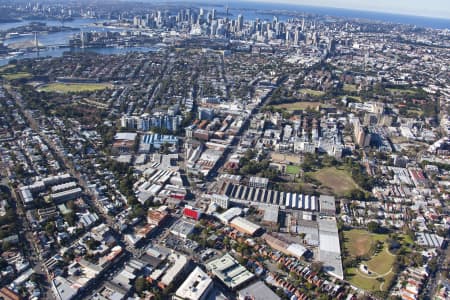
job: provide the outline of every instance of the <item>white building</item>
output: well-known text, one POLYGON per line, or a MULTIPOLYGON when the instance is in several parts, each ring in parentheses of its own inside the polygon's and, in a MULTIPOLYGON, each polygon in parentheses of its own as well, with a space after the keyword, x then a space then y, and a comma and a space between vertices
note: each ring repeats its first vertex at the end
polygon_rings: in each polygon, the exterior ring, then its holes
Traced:
POLYGON ((197 266, 190 274, 187 278, 178 289, 173 299, 199 300, 203 300, 207 298, 208 295, 213 288, 213 280, 201 269, 197 266))

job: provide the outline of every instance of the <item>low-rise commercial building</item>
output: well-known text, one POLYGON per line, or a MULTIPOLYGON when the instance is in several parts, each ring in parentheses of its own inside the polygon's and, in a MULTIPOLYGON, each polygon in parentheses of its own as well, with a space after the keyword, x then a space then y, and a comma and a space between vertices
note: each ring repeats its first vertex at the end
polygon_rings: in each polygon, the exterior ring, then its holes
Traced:
POLYGON ((254 274, 249 271, 244 267, 237 262, 230 254, 227 254, 222 257, 218 259, 212 261, 207 264, 207 268, 221 281, 228 287, 233 290, 238 288, 250 280, 254 278, 254 274))
POLYGON ((279 300, 280 298, 277 294, 273 292, 270 288, 261 281, 258 281, 238 291, 238 299, 241 300, 255 299, 255 300, 259 299, 270 300, 279 300))
POLYGON ((207 299, 208 295, 213 288, 213 281, 200 267, 196 267, 190 274, 177 290, 173 299, 198 300, 202 300, 207 299))

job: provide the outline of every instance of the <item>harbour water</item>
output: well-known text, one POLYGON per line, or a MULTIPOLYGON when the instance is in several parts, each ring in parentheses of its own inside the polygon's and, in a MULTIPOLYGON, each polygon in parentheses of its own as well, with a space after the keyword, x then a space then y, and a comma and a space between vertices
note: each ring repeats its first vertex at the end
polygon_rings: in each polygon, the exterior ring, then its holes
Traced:
POLYGON ((57 48, 47 49, 39 52, 31 52, 11 57, 0 59, 0 66, 7 65, 11 59, 17 59, 51 57, 61 57, 64 52, 79 53, 86 53, 91 52, 106 55, 110 55, 123 54, 133 52, 153 52, 161 50, 157 47, 129 47, 125 48, 88 48, 84 49, 70 48, 57 48))
MULTIPOLYGON (((38 35, 39 42, 47 46, 50 45, 68 45, 69 40, 76 34, 80 32, 80 30, 87 31, 94 31, 98 32, 105 31, 122 31, 119 29, 113 29, 113 30, 93 25, 96 23, 100 23, 106 20, 89 19, 85 18, 77 18, 70 22, 66 22, 62 23, 57 21, 39 21, 47 24, 47 26, 63 26, 74 28, 74 30, 70 30, 64 31, 38 35)), ((23 21, 19 23, 6 23, 0 24, 0 30, 7 30, 21 26, 27 25, 31 21, 23 21)), ((33 39, 33 36, 21 36, 10 39, 6 39, 4 42, 5 46, 14 43, 28 41, 33 39)))
MULTIPOLYGON (((81 30, 86 32, 91 31, 99 32, 106 31, 114 31, 119 32, 124 30, 122 29, 106 28, 94 25, 94 23, 100 23, 106 20, 78 18, 71 21, 62 23, 58 21, 40 21, 45 23, 50 26, 60 26, 62 25, 74 28, 74 30, 63 31, 59 32, 38 35, 38 39, 40 43, 46 46, 51 46, 56 45, 60 46, 69 45, 69 40, 81 30)), ((149 52, 159 50, 155 47, 143 47, 113 48, 109 47, 101 48, 77 49, 63 47, 59 48, 55 47, 51 47, 40 51, 39 53, 35 52, 28 52, 12 55, 6 57, 0 58, 0 66, 5 65, 12 59, 36 58, 41 57, 57 57, 62 56, 64 52, 93 52, 101 54, 121 54, 131 52, 149 52)), ((6 23, 0 24, 0 30, 7 30, 31 23, 33 21, 20 21, 22 22, 6 23)), ((35 38, 33 36, 27 35, 4 40, 4 44, 7 45, 14 43, 29 41, 35 38)))

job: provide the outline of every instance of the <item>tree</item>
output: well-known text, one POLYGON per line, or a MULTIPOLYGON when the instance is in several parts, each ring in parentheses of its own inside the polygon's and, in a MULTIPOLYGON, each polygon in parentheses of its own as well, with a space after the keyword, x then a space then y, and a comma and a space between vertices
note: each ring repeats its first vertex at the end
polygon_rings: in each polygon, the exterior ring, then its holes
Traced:
POLYGON ((280 270, 285 272, 287 270, 284 264, 280 262, 277 264, 277 268, 280 270))
POLYGON ((434 257, 430 259, 427 265, 428 265, 428 268, 431 274, 433 274, 438 271, 438 266, 437 262, 438 262, 436 257, 434 257))
POLYGON ((134 141, 133 148, 134 152, 137 153, 139 149, 140 141, 139 134, 137 134, 134 141))
POLYGON ((33 282, 38 283, 42 282, 43 279, 41 274, 35 273, 34 273, 30 276, 30 280, 33 282))
POLYGON ((306 153, 303 158, 302 165, 301 164, 302 169, 306 172, 310 171, 314 168, 316 167, 320 167, 320 163, 315 156, 315 155, 308 153, 306 153))
POLYGON ((10 242, 6 241, 5 240, 2 244, 2 248, 1 248, 3 252, 5 252, 11 249, 12 248, 12 244, 10 242))
POLYGON ((144 277, 140 277, 136 279, 134 286, 136 293, 139 293, 137 294, 142 295, 144 291, 148 290, 150 286, 146 279, 144 277))
POLYGON ((98 248, 99 247, 101 243, 98 241, 94 239, 91 238, 86 241, 86 244, 90 250, 94 250, 98 248))
POLYGON ((367 224, 367 225, 369 232, 373 233, 377 233, 380 232, 380 226, 377 222, 373 221, 372 221, 367 224))
POLYGON ((146 213, 146 212, 142 206, 141 206, 139 202, 138 204, 134 205, 133 208, 131 216, 134 217, 143 217, 146 213))
POLYGON ((5 269, 8 265, 8 264, 4 258, 0 257, 0 269, 5 269))
POLYGON ((166 142, 162 145, 162 153, 166 155, 170 153, 170 144, 166 142))
POLYGON ((290 270, 289 275, 292 280, 298 280, 299 278, 299 277, 296 272, 292 271, 291 272, 290 270))
POLYGON ((76 213, 72 211, 64 215, 64 219, 70 226, 74 226, 75 225, 76 217, 76 213))
POLYGON ((338 162, 334 157, 327 155, 325 155, 322 160, 323 165, 329 167, 335 166, 339 163, 338 162))
POLYGON ((424 262, 422 253, 417 252, 413 252, 415 253, 410 254, 410 258, 414 266, 417 267, 422 266, 424 262))
POLYGON ((56 227, 54 223, 55 222, 48 222, 45 226, 45 230, 49 235, 53 235, 55 233, 56 227))
POLYGON ((311 271, 317 273, 318 273, 322 270, 323 264, 322 262, 316 261, 311 264, 311 271))

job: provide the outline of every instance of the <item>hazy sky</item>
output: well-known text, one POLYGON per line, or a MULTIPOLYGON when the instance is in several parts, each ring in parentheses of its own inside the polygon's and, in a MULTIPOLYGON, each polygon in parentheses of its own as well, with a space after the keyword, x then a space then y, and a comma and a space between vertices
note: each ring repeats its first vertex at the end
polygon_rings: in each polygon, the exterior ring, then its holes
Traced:
POLYGON ((450 19, 450 0, 277 0, 279 1, 271 0, 250 0, 256 2, 286 3, 302 5, 321 6, 345 8, 360 10, 365 10, 387 12, 402 14, 438 17, 450 19))

